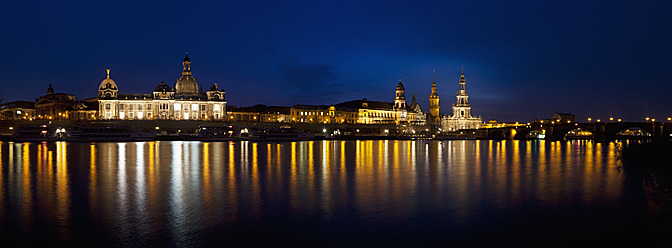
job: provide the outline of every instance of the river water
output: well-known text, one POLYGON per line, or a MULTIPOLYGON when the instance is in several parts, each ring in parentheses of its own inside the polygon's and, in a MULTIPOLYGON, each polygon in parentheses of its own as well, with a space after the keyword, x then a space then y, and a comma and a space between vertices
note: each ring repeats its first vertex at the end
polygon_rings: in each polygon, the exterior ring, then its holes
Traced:
POLYGON ((618 143, 596 143, 589 141, 406 141, 315 141, 270 143, 260 142, 192 142, 170 141, 117 143, 72 143, 58 142, 30 143, 0 142, 0 237, 4 241, 28 245, 168 247, 274 244, 349 245, 386 245, 437 244, 443 246, 619 246, 625 244, 644 244, 650 240, 647 223, 649 216, 640 178, 623 168, 618 156, 618 143))

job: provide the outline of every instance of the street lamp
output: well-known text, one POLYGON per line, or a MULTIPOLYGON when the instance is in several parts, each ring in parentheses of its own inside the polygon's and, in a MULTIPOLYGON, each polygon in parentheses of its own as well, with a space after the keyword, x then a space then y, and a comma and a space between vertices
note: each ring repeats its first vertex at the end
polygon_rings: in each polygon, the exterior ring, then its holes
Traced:
POLYGON ((650 118, 648 117, 647 117, 644 119, 648 122, 650 118))
POLYGON ((621 119, 620 118, 616 121, 621 122, 621 119))
POLYGON ((590 123, 592 119, 593 118, 587 118, 588 122, 590 123))
POLYGON ((613 119, 615 118, 611 117, 609 118, 611 123, 612 121, 613 123, 613 119))

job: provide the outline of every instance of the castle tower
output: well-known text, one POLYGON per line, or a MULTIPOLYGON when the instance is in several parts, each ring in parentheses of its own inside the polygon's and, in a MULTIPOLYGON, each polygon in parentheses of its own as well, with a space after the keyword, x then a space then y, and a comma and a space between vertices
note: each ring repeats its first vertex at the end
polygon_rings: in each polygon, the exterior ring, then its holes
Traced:
POLYGON ((405 89, 400 79, 395 91, 396 94, 395 99, 395 103, 394 105, 395 109, 404 109, 406 108, 405 93, 405 89))
POLYGON ((430 106, 429 107, 429 113, 432 117, 428 117, 428 122, 435 123, 440 123, 441 119, 440 120, 439 108, 440 110, 439 101, 439 96, 437 93, 435 79, 435 71, 434 69, 434 74, 433 81, 431 89, 431 93, 429 97, 430 106))
POLYGON ((190 95, 198 94, 198 85, 190 70, 190 59, 186 53, 183 63, 183 70, 182 75, 177 81, 174 88, 175 90, 175 94, 185 94, 190 95))
POLYGON ((459 90, 456 95, 457 101, 453 106, 453 117, 462 118, 472 118, 470 113, 471 107, 468 100, 468 95, 466 91, 466 82, 463 70, 463 67, 459 83, 459 90))

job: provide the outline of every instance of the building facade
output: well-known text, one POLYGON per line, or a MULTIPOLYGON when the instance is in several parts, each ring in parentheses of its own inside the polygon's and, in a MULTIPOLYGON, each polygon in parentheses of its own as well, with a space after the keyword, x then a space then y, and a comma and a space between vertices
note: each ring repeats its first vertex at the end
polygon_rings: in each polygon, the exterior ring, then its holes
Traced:
POLYGON ((11 102, 0 104, 0 120, 30 120, 35 119, 36 115, 35 102, 27 101, 15 101, 11 102))
POLYGON ((157 85, 151 94, 120 94, 116 82, 110 78, 110 69, 107 70, 107 78, 102 81, 98 88, 99 118, 105 120, 115 119, 122 120, 154 120, 158 119, 167 120, 226 120, 226 110, 225 91, 219 89, 216 83, 205 93, 199 86, 190 69, 190 59, 187 54, 183 61, 183 72, 173 88, 163 82, 157 85))
POLYGON ((462 70, 459 83, 459 89, 457 93, 456 98, 457 102, 452 105, 453 116, 445 116, 441 118, 441 126, 444 131, 454 131, 462 129, 476 129, 480 128, 483 123, 481 117, 473 117, 471 114, 471 107, 468 99, 468 95, 466 91, 466 82, 464 74, 463 69, 462 70))

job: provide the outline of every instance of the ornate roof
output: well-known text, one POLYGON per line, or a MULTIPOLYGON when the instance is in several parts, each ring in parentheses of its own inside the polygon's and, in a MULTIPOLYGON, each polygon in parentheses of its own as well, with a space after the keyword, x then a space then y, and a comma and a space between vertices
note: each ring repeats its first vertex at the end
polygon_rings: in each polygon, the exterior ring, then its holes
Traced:
POLYGON ((156 86, 154 90, 154 92, 164 92, 162 91, 171 92, 172 90, 172 88, 164 82, 162 82, 156 86))

